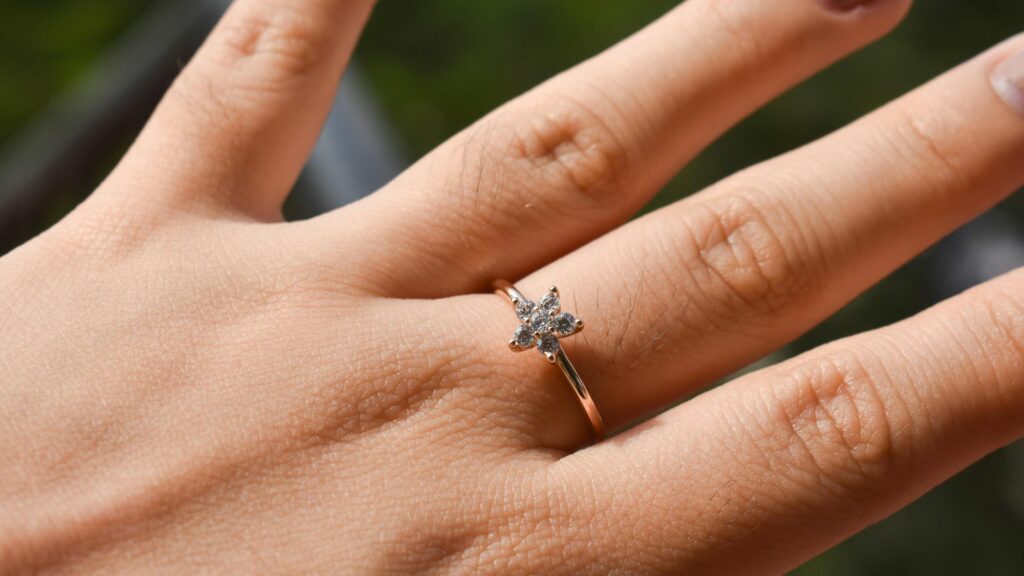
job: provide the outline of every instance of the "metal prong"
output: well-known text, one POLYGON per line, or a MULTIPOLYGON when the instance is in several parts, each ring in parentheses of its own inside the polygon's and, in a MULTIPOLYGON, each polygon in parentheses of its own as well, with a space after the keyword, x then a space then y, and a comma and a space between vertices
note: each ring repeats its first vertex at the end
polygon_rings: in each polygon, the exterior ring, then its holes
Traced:
POLYGON ((526 347, 519 346, 513 339, 508 342, 509 349, 515 352, 521 352, 532 348, 532 346, 526 347))
POLYGON ((557 295, 559 294, 558 288, 554 285, 551 285, 548 290, 548 291, 557 295))
POLYGON ((544 354, 549 363, 555 364, 557 358, 556 354, 549 352, 545 352, 544 354))

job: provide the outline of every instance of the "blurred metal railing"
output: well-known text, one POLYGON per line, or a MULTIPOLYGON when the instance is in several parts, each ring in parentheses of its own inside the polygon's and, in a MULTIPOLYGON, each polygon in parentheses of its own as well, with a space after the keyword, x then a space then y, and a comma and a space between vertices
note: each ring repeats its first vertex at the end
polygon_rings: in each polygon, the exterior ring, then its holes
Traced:
MULTIPOLYGON (((96 64, 88 79, 57 99, 43 114, 0 153, 0 255, 36 234, 49 216, 57 197, 69 194, 77 203, 112 164, 112 155, 129 143, 155 107, 159 99, 226 8, 227 0, 164 0, 156 3, 96 64)), ((397 173, 402 165, 386 124, 374 106, 354 65, 344 78, 331 115, 301 179, 292 203, 298 214, 308 216, 343 205, 373 191, 397 173)))

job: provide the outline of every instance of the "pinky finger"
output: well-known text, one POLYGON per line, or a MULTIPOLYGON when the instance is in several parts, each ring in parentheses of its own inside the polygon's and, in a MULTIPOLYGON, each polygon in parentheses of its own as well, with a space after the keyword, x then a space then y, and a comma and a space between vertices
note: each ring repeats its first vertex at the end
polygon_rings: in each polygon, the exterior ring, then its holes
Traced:
POLYGON ((1024 435, 1024 273, 1023 269, 982 286, 894 326, 835 342, 779 365, 754 373, 688 402, 621 438, 577 453, 557 463, 560 475, 575 486, 596 486, 580 506, 592 509, 589 517, 596 533, 609 535, 606 552, 625 563, 641 558, 669 572, 748 574, 783 573, 865 527, 893 513, 967 465, 1024 435), (581 476, 602 478, 600 485, 579 482, 581 476))

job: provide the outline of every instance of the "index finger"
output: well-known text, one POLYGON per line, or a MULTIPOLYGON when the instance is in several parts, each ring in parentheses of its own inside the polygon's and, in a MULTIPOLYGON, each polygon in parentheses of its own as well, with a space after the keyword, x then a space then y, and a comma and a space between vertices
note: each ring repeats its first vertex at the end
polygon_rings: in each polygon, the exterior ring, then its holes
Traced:
POLYGON ((280 206, 305 163, 331 107, 339 79, 373 4, 373 0, 236 0, 167 93, 147 125, 117 169, 98 191, 97 197, 116 196, 118 201, 142 201, 217 212, 233 209, 263 220, 279 219, 280 206))

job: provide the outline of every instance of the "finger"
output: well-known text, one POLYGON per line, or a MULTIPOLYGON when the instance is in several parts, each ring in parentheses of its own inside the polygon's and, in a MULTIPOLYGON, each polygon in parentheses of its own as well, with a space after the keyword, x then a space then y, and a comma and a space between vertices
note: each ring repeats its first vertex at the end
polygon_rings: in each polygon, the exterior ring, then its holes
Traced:
POLYGON ((1024 120, 993 91, 988 75, 1015 49, 1024 48, 1024 36, 1000 46, 825 139, 737 175, 696 196, 639 219, 518 283, 529 295, 554 282, 575 300, 576 313, 588 323, 577 341, 574 359, 589 380, 592 394, 610 425, 621 424, 668 404, 770 352, 811 327, 924 248, 1024 184, 1024 120))
POLYGON ((500 108, 431 153, 386 188, 354 209, 342 212, 327 225, 408 257, 366 262, 388 280, 386 288, 401 296, 428 297, 479 290, 498 277, 519 277, 629 218, 688 160, 731 125, 786 88, 890 29, 907 9, 907 0, 879 0, 845 11, 816 0, 754 1, 690 0, 627 40, 500 108))
POLYGON ((310 153, 331 105, 336 86, 372 5, 372 1, 314 0, 236 0, 168 92, 133 147, 100 192, 119 195, 120 199, 140 195, 143 200, 205 210, 221 211, 226 207, 263 219, 279 219, 280 206, 310 153))
POLYGON ((781 574, 865 527, 886 517, 980 457, 1024 435, 1024 271, 1018 271, 964 294, 900 324, 834 343, 725 385, 675 409, 619 439, 570 456, 557 465, 559 482, 595 478, 582 502, 571 501, 599 540, 588 546, 623 563, 641 557, 647 567, 673 573, 781 574))

